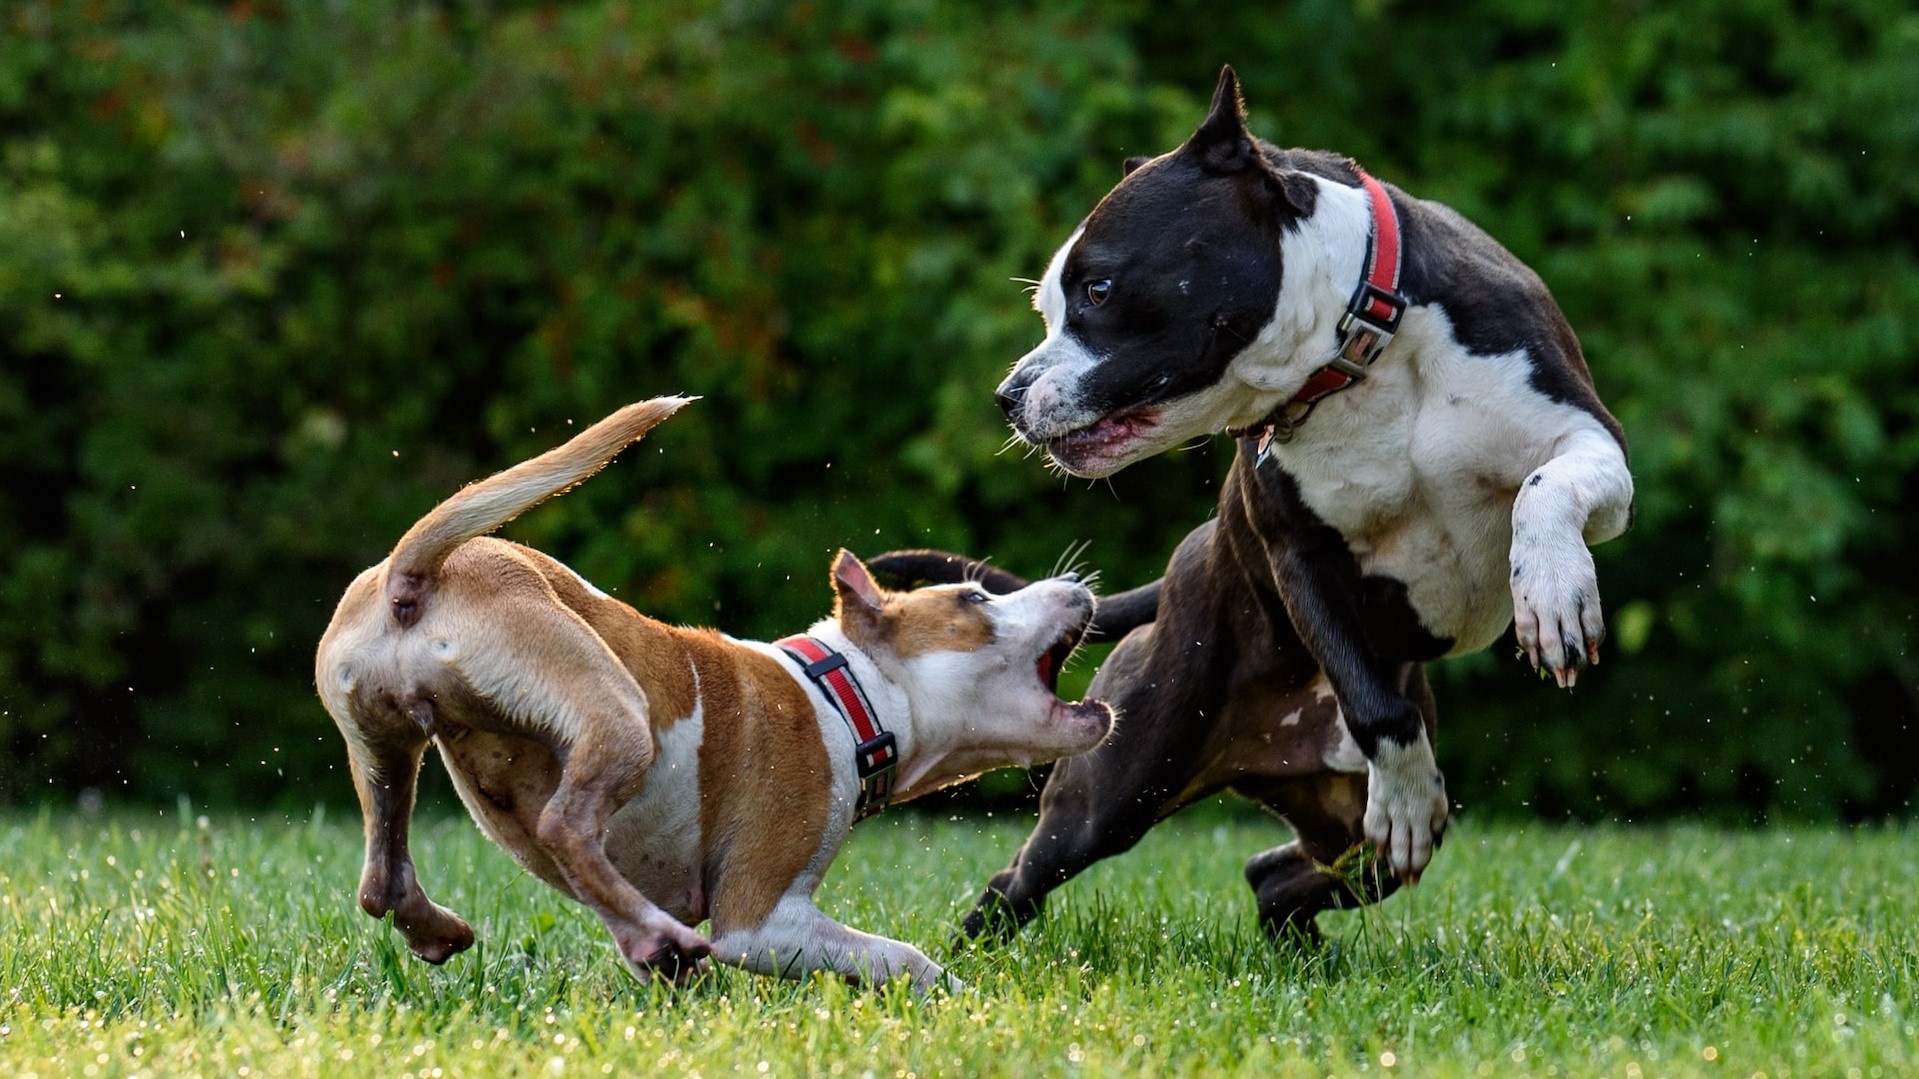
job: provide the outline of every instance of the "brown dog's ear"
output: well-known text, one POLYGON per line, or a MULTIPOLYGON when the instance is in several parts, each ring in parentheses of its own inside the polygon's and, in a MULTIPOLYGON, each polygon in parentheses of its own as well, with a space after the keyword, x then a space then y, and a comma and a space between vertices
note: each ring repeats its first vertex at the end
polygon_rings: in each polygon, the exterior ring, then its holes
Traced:
POLYGON ((1124 159, 1122 167, 1122 178, 1129 176, 1140 167, 1152 159, 1149 155, 1133 155, 1124 159))
POLYGON ((883 609, 883 594, 865 565, 849 551, 843 548, 839 552, 833 566, 832 579, 836 597, 834 615, 844 629, 851 633, 876 626, 883 609))

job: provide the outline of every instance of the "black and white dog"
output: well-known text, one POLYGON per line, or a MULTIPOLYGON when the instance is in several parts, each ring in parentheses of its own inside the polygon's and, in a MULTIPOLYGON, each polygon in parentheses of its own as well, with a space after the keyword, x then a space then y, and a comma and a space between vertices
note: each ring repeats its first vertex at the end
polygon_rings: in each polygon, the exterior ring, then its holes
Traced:
MULTIPOLYGON (((1457 212, 1377 183, 1347 157, 1277 148, 1248 134, 1236 77, 1225 69, 1204 124, 1175 152, 1128 162, 1125 176, 1052 258, 1036 297, 1048 333, 1000 385, 997 398, 1020 436, 1075 476, 1102 476, 1191 439, 1226 430, 1240 437, 1217 515, 1182 541, 1162 581, 1103 603, 1099 629, 1124 636, 1088 692, 1115 704, 1121 717, 1105 744, 1055 767, 1043 794, 1040 822, 1010 867, 992 879, 965 929, 1013 929, 1036 914, 1046 894, 1096 860, 1130 848, 1156 821, 1217 790, 1236 789, 1287 819, 1298 840, 1253 858, 1245 869, 1269 931, 1314 936, 1318 911, 1377 899, 1426 869, 1449 813, 1433 750, 1434 710, 1421 663, 1487 648, 1513 622, 1523 651, 1565 687, 1598 655, 1604 626, 1589 547, 1627 529, 1633 492, 1621 428, 1599 401, 1574 334, 1538 276, 1457 212), (1377 845, 1369 874, 1328 872, 1365 841, 1377 845)), ((932 578, 982 572, 977 562, 909 551, 874 563, 898 575, 932 578)), ((984 582, 1006 588, 1017 579, 987 570, 984 582)))

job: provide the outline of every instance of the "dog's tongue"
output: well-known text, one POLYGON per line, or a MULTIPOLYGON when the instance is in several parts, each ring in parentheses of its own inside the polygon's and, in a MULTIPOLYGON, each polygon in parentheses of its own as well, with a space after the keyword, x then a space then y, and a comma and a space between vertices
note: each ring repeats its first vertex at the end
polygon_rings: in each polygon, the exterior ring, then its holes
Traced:
POLYGON ((1038 675, 1043 684, 1056 693, 1057 689, 1057 676, 1058 672, 1055 668, 1053 653, 1049 651, 1040 656, 1037 663, 1038 675))

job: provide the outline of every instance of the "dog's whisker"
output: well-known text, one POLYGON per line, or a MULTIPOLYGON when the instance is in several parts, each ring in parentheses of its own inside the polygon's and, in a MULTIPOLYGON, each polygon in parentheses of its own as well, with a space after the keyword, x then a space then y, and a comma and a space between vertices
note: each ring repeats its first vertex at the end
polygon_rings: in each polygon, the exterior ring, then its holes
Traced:
POLYGON ((1091 540, 1080 540, 1064 549, 1055 562, 1050 576, 1057 577, 1076 572, 1077 568, 1081 565, 1084 553, 1090 545, 1091 540))

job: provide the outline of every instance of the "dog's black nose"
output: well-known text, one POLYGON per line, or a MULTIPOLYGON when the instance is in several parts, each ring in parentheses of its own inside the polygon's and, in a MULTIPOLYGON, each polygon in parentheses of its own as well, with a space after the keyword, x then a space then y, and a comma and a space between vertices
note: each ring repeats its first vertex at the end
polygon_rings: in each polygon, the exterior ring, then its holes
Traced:
POLYGON ((1021 402, 1030 386, 1030 381, 1021 381, 1016 373, 1005 379, 996 390, 994 399, 1004 415, 1010 420, 1015 419, 1021 402))

